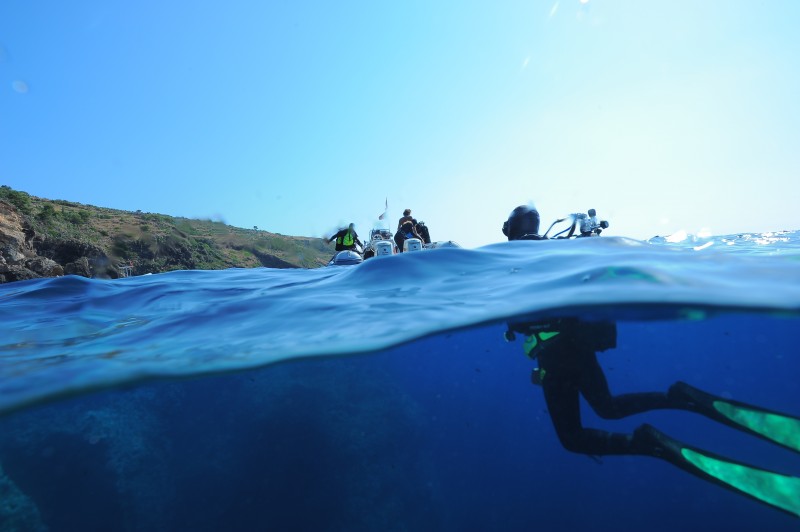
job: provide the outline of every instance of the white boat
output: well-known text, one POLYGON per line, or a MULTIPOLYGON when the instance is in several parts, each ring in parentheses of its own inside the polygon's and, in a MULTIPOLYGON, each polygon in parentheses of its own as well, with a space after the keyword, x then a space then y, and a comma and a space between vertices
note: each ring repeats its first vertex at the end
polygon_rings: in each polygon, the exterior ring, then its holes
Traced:
POLYGON ((347 266, 360 264, 363 260, 362 256, 358 252, 351 250, 344 250, 336 253, 328 263, 328 266, 347 266))
MULTIPOLYGON (((400 253, 397 246, 397 238, 388 229, 382 228, 375 228, 370 231, 369 242, 364 246, 363 255, 364 260, 374 257, 383 256, 388 256, 400 253)), ((446 241, 425 242, 421 239, 415 237, 402 239, 402 252, 411 252, 425 250, 444 248, 461 248, 458 244, 452 240, 446 241)), ((427 229, 421 221, 420 225, 425 228, 425 234, 427 235, 427 229)))
POLYGON ((398 253, 394 242, 392 233, 388 229, 382 228, 375 228, 370 231, 369 242, 364 246, 363 255, 364 259, 375 257, 389 256, 398 253))
POLYGON ((460 248, 461 246, 455 242, 451 240, 447 241, 440 241, 432 242, 423 246, 426 249, 455 248, 460 248))

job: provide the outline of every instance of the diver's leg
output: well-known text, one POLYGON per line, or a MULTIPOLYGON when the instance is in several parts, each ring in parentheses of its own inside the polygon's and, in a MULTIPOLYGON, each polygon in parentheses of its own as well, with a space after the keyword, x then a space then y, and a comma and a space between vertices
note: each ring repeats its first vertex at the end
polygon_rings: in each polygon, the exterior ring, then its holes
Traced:
POLYGON ((634 431, 631 448, 631 454, 639 454, 661 458, 694 475, 733 491, 744 495, 800 518, 800 478, 765 470, 730 460, 706 451, 689 446, 670 437, 646 423, 634 431))
POLYGON ((542 364, 545 375, 541 382, 549 413, 558 437, 564 448, 572 452, 593 455, 607 455, 630 454, 631 436, 624 434, 612 433, 600 430, 584 428, 581 423, 579 393, 578 383, 568 372, 562 372, 558 366, 542 364))
POLYGON ((669 388, 668 395, 671 401, 684 409, 699 413, 717 421, 743 431, 750 433, 796 452, 800 452, 800 418, 768 410, 758 407, 708 394, 683 382, 678 382, 669 388))
POLYGON ((604 419, 618 419, 642 412, 658 409, 680 408, 680 406, 665 393, 656 392, 634 393, 612 396, 604 373, 597 360, 596 353, 589 351, 573 353, 575 357, 580 360, 579 368, 580 374, 579 386, 580 391, 597 414, 604 419))

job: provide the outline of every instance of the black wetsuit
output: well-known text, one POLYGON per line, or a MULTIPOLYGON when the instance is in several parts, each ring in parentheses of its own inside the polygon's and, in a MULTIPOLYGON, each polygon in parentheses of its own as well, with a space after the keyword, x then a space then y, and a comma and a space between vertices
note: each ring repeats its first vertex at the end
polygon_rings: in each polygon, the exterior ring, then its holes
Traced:
POLYGON ((573 319, 561 319, 545 324, 519 324, 511 328, 521 332, 534 334, 545 331, 545 335, 557 333, 547 340, 535 342, 537 347, 528 355, 538 359, 540 368, 533 373, 533 380, 542 386, 549 413, 560 441, 568 451, 593 455, 632 454, 653 454, 653 451, 634 441, 631 435, 604 431, 584 427, 581 421, 580 400, 581 394, 602 419, 617 419, 656 409, 688 409, 686 402, 660 392, 634 393, 612 396, 604 372, 598 362, 596 352, 616 346, 616 325, 608 322, 586 323, 573 319))
POLYGON ((582 427, 579 395, 583 396, 595 412, 603 419, 618 419, 649 410, 680 407, 664 393, 635 393, 612 396, 604 373, 598 362, 596 354, 585 338, 564 336, 552 339, 553 345, 545 347, 538 356, 542 376, 541 383, 552 422, 561 443, 569 451, 592 455, 637 454, 645 449, 634 449, 630 435, 582 427))
MULTIPOLYGON (((611 395, 604 373, 598 362, 596 353, 616 346, 616 326, 612 323, 585 323, 575 319, 557 319, 547 323, 526 323, 510 324, 508 332, 520 332, 528 336, 524 346, 529 356, 537 358, 540 366, 532 375, 534 383, 542 386, 549 413, 558 437, 564 448, 570 451, 594 456, 611 455, 647 455, 665 460, 691 474, 796 516, 800 518, 800 479, 727 459, 678 441, 645 423, 630 434, 616 433, 583 427, 580 413, 580 395, 584 397, 599 416, 605 419, 618 419, 656 409, 676 409, 690 411, 800 453, 800 419, 793 416, 714 396, 680 381, 672 385, 666 393, 654 392, 611 395)), ((507 332, 506 339, 514 339, 507 332)))
POLYGON ((357 251, 356 244, 363 247, 355 231, 348 231, 348 229, 341 229, 327 241, 329 242, 336 240, 335 250, 337 251, 350 250, 357 251), (351 233, 352 243, 348 244, 345 243, 345 239, 349 232, 351 233))

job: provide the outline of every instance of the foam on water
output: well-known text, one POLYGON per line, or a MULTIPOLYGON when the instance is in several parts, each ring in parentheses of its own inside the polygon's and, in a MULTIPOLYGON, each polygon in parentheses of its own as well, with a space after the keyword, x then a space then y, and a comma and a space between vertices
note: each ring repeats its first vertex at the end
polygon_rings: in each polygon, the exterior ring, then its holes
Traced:
POLYGON ((71 276, 0 285, 0 414, 59 396, 151 378, 198 375, 255 367, 299 357, 339 355, 377 351, 435 333, 520 317, 572 314, 618 320, 667 319, 699 319, 712 312, 752 311, 796 315, 800 312, 800 235, 795 232, 763 235, 743 235, 677 243, 660 240, 649 243, 612 237, 559 241, 501 243, 475 250, 445 248, 369 260, 360 265, 309 270, 235 269, 220 271, 183 271, 109 281, 71 276))

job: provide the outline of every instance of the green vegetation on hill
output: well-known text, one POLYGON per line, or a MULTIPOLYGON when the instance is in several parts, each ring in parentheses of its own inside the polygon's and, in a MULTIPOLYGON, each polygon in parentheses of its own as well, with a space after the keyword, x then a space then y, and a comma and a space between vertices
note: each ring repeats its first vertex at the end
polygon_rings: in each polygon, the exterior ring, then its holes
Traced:
POLYGON ((0 189, 0 198, 15 206, 36 236, 34 244, 40 254, 58 261, 58 250, 67 244, 93 250, 98 255, 105 255, 112 263, 133 264, 135 274, 152 273, 181 269, 220 269, 232 267, 300 267, 311 268, 325 265, 333 253, 333 248, 322 239, 281 235, 261 230, 238 228, 216 221, 191 219, 150 213, 122 211, 61 200, 47 200, 2 185, 0 189))

